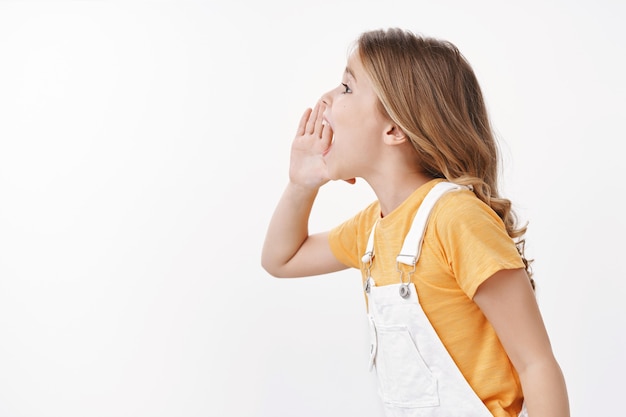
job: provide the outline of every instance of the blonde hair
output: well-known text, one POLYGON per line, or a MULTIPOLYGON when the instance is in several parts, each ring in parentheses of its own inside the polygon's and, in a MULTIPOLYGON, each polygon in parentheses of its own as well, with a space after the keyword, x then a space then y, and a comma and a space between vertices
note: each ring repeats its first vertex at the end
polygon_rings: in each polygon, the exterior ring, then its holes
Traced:
POLYGON ((408 31, 396 28, 365 32, 359 37, 355 46, 359 57, 372 82, 379 99, 381 111, 400 127, 409 138, 420 159, 424 171, 434 177, 439 177, 458 184, 471 186, 477 197, 491 207, 503 221, 510 237, 514 240, 530 277, 530 263, 524 255, 526 225, 518 226, 517 218, 511 207, 511 201, 498 195, 499 154, 480 87, 472 68, 456 47, 450 42, 419 36, 408 31))

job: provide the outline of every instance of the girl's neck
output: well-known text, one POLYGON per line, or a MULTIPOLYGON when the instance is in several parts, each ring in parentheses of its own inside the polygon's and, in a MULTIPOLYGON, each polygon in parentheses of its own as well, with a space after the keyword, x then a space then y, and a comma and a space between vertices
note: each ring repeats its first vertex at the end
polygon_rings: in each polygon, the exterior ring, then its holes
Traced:
POLYGON ((377 178, 366 179, 376 195, 380 205, 381 211, 381 216, 386 216, 403 203, 415 190, 433 179, 432 177, 420 172, 396 172, 391 175, 388 174, 377 178))

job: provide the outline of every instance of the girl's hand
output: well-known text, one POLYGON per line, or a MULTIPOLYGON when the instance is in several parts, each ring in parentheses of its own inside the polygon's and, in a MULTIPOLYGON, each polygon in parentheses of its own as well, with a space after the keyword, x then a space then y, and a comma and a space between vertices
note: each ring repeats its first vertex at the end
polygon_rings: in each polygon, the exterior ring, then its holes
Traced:
POLYGON ((324 151, 330 146, 332 139, 333 132, 330 126, 323 123, 323 114, 325 107, 324 103, 318 102, 313 109, 307 109, 304 113, 300 121, 295 138, 292 144, 289 176, 291 183, 307 189, 316 190, 324 184, 329 181, 327 170, 323 156, 324 151))

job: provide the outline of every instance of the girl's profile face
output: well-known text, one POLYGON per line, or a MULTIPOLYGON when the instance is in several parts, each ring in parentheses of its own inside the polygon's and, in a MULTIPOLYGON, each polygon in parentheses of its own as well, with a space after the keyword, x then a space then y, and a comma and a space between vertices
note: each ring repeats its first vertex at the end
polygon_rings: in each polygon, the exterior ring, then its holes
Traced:
POLYGON ((324 155, 330 179, 347 179, 366 176, 375 167, 373 163, 383 143, 382 139, 385 127, 389 122, 381 113, 378 106, 378 98, 372 86, 371 80, 364 69, 357 50, 351 54, 339 85, 322 96, 322 100, 327 106, 324 115, 324 121, 333 130, 333 142, 324 155))

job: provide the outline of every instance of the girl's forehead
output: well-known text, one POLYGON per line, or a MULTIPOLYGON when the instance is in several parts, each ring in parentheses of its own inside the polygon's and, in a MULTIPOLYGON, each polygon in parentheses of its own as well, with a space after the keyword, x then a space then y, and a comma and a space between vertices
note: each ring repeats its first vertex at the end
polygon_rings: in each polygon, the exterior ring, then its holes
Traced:
POLYGON ((347 65, 344 71, 345 74, 350 77, 355 81, 365 77, 365 73, 358 53, 353 52, 348 59, 347 65))

